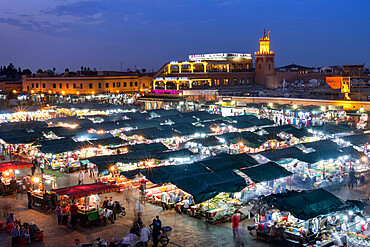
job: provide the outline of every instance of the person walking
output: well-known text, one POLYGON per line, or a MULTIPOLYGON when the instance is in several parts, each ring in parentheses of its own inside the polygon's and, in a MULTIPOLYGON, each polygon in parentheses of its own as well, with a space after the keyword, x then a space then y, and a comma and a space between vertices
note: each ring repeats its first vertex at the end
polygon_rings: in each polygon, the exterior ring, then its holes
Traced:
POLYGON ((161 201, 162 209, 164 210, 168 210, 168 204, 167 206, 168 202, 168 197, 167 192, 163 192, 161 196, 161 201))
POLYGON ((75 229, 77 228, 77 221, 78 207, 74 200, 73 200, 71 205, 70 207, 71 223, 72 226, 74 230, 75 229))
POLYGON ((90 162, 87 164, 89 165, 90 177, 94 177, 94 164, 90 162))
POLYGON ((13 177, 10 182, 10 186, 13 193, 13 196, 17 196, 18 189, 18 185, 14 177, 13 177))
POLYGON ((152 229, 152 233, 153 247, 157 247, 159 242, 159 238, 161 227, 160 229, 159 222, 156 221, 156 219, 153 219, 153 221, 150 225, 150 226, 152 229))
POLYGON ((62 220, 62 225, 65 227, 67 227, 68 221, 69 212, 69 208, 67 204, 63 205, 63 206, 61 210, 62 220))
POLYGON ((27 192, 28 204, 28 209, 32 209, 32 192, 31 194, 32 190, 30 188, 27 192))
POLYGON ((12 238, 12 243, 11 245, 12 247, 19 246, 20 242, 20 233, 19 226, 16 224, 12 230, 11 232, 12 238))
POLYGON ((239 210, 235 210, 235 211, 231 218, 232 224, 233 235, 234 237, 235 238, 239 240, 240 236, 239 233, 239 229, 240 215, 239 210))
POLYGON ((44 204, 44 206, 47 212, 51 211, 50 210, 50 197, 49 192, 48 194, 46 190, 44 190, 43 198, 45 206, 44 204))
POLYGON ((35 163, 32 163, 31 169, 31 173, 33 177, 35 175, 36 167, 35 163))
POLYGON ((61 203, 59 203, 56 207, 55 211, 56 211, 58 222, 58 226, 61 227, 62 219, 61 203))
POLYGON ((141 246, 145 247, 149 246, 146 244, 148 244, 150 237, 150 231, 146 226, 145 228, 145 224, 143 224, 140 232, 140 240, 142 244, 141 246))
POLYGON ((45 167, 43 162, 39 162, 40 168, 43 175, 44 173, 44 169, 45 167))
POLYGON ((1 179, 0 182, 0 198, 4 196, 5 194, 5 185, 3 181, 1 179))
POLYGON ((81 169, 78 176, 78 185, 79 185, 83 184, 84 178, 84 174, 81 169))
POLYGON ((356 180, 355 173, 354 169, 352 167, 349 173, 349 183, 348 185, 349 189, 353 189, 354 184, 356 180))
POLYGON ((93 171, 93 177, 98 176, 98 168, 95 164, 94 166, 93 171))

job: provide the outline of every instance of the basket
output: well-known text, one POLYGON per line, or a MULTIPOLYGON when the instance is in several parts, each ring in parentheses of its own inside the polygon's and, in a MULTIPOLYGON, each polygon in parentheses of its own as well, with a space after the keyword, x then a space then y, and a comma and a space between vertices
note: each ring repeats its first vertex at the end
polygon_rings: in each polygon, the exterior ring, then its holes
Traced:
POLYGON ((172 228, 169 226, 165 226, 163 227, 162 228, 162 232, 165 233, 165 234, 168 238, 171 234, 172 228))

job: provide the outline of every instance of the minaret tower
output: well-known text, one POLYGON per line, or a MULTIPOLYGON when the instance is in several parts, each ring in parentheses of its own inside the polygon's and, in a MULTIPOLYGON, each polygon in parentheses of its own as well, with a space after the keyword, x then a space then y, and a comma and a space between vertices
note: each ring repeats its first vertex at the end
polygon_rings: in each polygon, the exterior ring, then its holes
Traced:
POLYGON ((274 88, 276 87, 275 78, 274 73, 275 75, 274 60, 274 52, 270 50, 270 46, 269 48, 270 43, 269 36, 270 31, 268 31, 268 35, 266 37, 265 31, 264 29, 264 33, 262 39, 260 39, 259 44, 260 42, 260 47, 259 51, 255 52, 255 80, 257 84, 265 86, 269 88, 274 88))

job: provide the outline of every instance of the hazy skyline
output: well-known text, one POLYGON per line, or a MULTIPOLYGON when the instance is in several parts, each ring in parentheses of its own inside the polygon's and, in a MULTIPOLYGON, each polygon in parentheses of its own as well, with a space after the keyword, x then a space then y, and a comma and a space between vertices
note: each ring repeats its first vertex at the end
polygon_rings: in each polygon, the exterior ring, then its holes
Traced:
POLYGON ((77 71, 81 66, 106 70, 120 70, 122 62, 124 72, 128 67, 134 69, 135 65, 148 70, 160 68, 166 61, 177 60, 186 60, 189 54, 224 52, 241 52, 254 54, 258 49, 258 41, 263 33, 263 29, 270 30, 271 48, 276 54, 276 67, 293 63, 308 66, 318 66, 369 63, 370 51, 370 20, 369 16, 370 4, 369 0, 349 1, 334 0, 284 1, 277 0, 261 1, 237 0, 233 1, 217 0, 207 0, 169 1, 165 0, 149 1, 102 0, 90 1, 68 0, 0 0, 0 29, 1 33, 0 46, 0 65, 6 65, 11 62, 18 67, 29 68, 35 72, 38 68, 49 69, 56 67, 58 73, 67 68, 77 71))

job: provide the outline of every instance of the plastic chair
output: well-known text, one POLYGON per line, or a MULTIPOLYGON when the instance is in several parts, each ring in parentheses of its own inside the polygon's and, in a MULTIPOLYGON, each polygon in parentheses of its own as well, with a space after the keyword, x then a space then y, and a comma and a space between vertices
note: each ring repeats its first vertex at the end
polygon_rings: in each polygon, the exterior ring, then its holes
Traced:
POLYGON ((6 230, 9 234, 11 232, 14 227, 14 224, 12 223, 8 223, 6 227, 6 230))
POLYGON ((28 245, 28 240, 25 238, 21 238, 20 242, 20 246, 23 246, 28 245))
POLYGON ((4 230, 4 223, 0 221, 0 231, 3 230, 4 230))
POLYGON ((43 237, 44 237, 43 231, 39 231, 41 232, 37 232, 36 235, 36 241, 38 241, 42 242, 43 241, 43 237))

